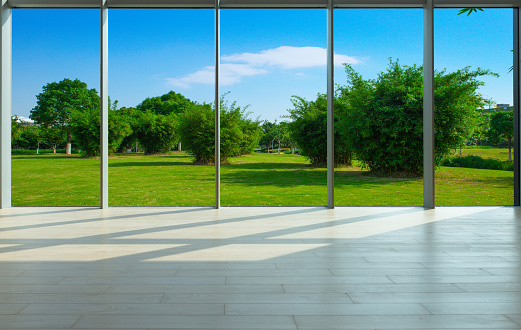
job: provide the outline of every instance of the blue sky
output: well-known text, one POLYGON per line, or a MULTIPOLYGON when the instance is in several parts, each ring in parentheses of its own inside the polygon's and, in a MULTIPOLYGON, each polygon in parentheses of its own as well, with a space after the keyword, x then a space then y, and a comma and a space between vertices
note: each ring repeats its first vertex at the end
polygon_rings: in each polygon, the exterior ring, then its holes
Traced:
MULTIPOLYGON (((270 120, 279 119, 291 105, 291 96, 296 95, 311 99, 326 90, 326 11, 322 9, 279 10, 223 9, 221 13, 221 92, 230 92, 226 98, 243 106, 249 105, 253 116, 270 120)), ((198 102, 212 102, 214 95, 214 11, 209 9, 110 9, 109 14, 109 95, 122 106, 135 106, 147 97, 158 96, 172 90, 198 102)), ((99 10, 89 9, 74 10, 54 9, 14 9, 13 14, 13 114, 27 116, 36 103, 36 96, 45 84, 65 78, 77 78, 87 83, 89 87, 99 89, 99 10)), ((422 63, 422 9, 343 9, 335 11, 335 83, 344 85, 345 79, 341 63, 350 62, 365 78, 373 78, 387 66, 389 57, 408 65, 422 63)), ((499 103, 512 103, 512 74, 507 72, 512 62, 512 9, 489 9, 470 16, 458 16, 455 9, 436 9, 435 14, 435 64, 437 69, 455 70, 467 66, 487 68, 500 74, 501 78, 485 78, 486 85, 480 92, 499 103)))

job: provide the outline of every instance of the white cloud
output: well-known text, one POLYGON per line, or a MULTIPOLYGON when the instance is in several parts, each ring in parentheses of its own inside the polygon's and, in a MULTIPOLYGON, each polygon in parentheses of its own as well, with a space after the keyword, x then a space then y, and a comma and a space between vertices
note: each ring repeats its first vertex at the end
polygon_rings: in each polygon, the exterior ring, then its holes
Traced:
MULTIPOLYGON (((318 47, 300 47, 283 46, 273 49, 264 50, 258 53, 247 53, 235 54, 221 57, 222 62, 234 62, 245 63, 254 66, 278 66, 284 69, 307 68, 327 65, 327 49, 318 47)), ((335 64, 338 65, 345 63, 355 64, 360 63, 360 60, 346 55, 335 54, 335 64)))
MULTIPOLYGON (((220 81, 221 85, 231 85, 240 82, 242 77, 259 75, 268 73, 268 68, 277 67, 281 69, 297 69, 324 66, 327 64, 327 49, 318 47, 300 47, 282 46, 277 48, 265 50, 258 53, 242 53, 222 56, 220 81)), ((215 81, 215 66, 207 66, 200 70, 180 78, 166 78, 168 84, 183 88, 189 88, 194 84, 213 84, 215 81)), ((357 64, 361 62, 359 59, 345 55, 335 54, 335 65, 339 66, 344 63, 357 64)), ((297 75, 304 75, 300 71, 297 75)))
MULTIPOLYGON (((240 82, 243 76, 250 76, 268 73, 265 69, 259 69, 246 64, 239 64, 227 63, 225 64, 221 64, 220 83, 222 85, 231 85, 240 82)), ((167 78, 167 83, 182 88, 190 88, 192 84, 215 84, 215 66, 207 66, 200 70, 180 78, 167 78)))

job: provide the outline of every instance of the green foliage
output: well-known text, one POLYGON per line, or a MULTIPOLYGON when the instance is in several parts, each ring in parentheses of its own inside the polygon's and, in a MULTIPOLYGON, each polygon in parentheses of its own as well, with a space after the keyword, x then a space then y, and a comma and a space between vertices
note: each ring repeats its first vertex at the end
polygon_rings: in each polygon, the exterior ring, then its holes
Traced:
POLYGON ((499 143, 504 141, 508 141, 509 149, 510 149, 512 145, 513 133, 513 111, 499 111, 491 114, 490 116, 489 129, 487 133, 489 140, 493 143, 499 143))
POLYGON ((194 162, 200 164, 209 164, 214 162, 215 157, 214 153, 215 147, 215 131, 214 129, 215 113, 210 105, 205 104, 203 105, 195 105, 186 110, 179 118, 178 130, 182 141, 184 149, 194 157, 194 162))
MULTIPOLYGON (((93 112, 89 113, 85 112, 83 113, 78 113, 74 116, 74 120, 71 126, 74 137, 77 144, 80 148, 83 155, 87 157, 100 156, 100 116, 99 112, 93 112)), ((120 114, 118 110, 109 110, 108 126, 109 136, 108 135, 109 143, 109 153, 112 154, 118 149, 124 138, 132 133, 130 126, 125 117, 120 114)))
MULTIPOLYGON (((229 158, 251 153, 258 144, 261 137, 262 132, 259 121, 249 119, 248 115, 245 111, 247 107, 243 108, 237 106, 235 102, 230 104, 222 98, 220 108, 220 119, 221 125, 220 154, 221 162, 226 163, 229 158)), ((214 128, 215 112, 212 106, 207 104, 195 104, 179 116, 179 122, 178 129, 183 146, 194 158, 194 162, 200 164, 209 164, 214 163, 215 159, 214 151, 215 149, 215 132, 214 128)))
POLYGON ((182 113, 194 103, 189 99, 180 94, 170 91, 170 92, 159 97, 154 97, 146 99, 136 107, 139 110, 145 112, 151 112, 162 115, 177 114, 182 113))
POLYGON ((174 114, 166 115, 157 114, 150 112, 145 112, 141 114, 134 130, 137 138, 145 150, 145 154, 152 154, 165 153, 171 150, 175 143, 176 139, 175 133, 176 119, 174 114))
POLYGON ((11 142, 14 146, 20 139, 22 134, 23 126, 19 121, 18 117, 16 116, 12 116, 11 119, 11 142))
MULTIPOLYGON (((301 154, 306 156, 314 166, 325 166, 327 163, 327 99, 325 95, 318 95, 316 101, 308 101, 302 98, 295 96, 292 98, 293 108, 288 110, 290 117, 293 121, 288 124, 291 136, 301 150, 301 154)), ((335 109, 335 114, 334 118, 335 124, 335 158, 334 160, 335 166, 342 165, 350 165, 352 156, 351 150, 345 139, 341 139, 337 126, 340 119, 346 113, 346 107, 341 99, 335 99, 334 105, 335 109)))
POLYGON ((43 86, 43 90, 37 97, 37 105, 31 111, 30 118, 43 127, 52 127, 64 130, 67 134, 69 144, 71 141, 70 136, 72 121, 75 116, 82 113, 91 113, 100 109, 100 99, 95 89, 88 89, 87 84, 77 79, 71 80, 67 78, 61 81, 49 83, 43 86))
POLYGON ((495 159, 485 159, 479 156, 473 155, 461 157, 447 157, 441 161, 441 166, 454 167, 459 167, 481 169, 500 170, 509 171, 513 171, 513 162, 506 161, 502 161, 495 159))
POLYGON ((483 11, 483 9, 481 8, 464 8, 459 11, 458 15, 464 14, 466 13, 468 17, 471 13, 479 11, 483 11))
MULTIPOLYGON (((423 68, 419 66, 401 66, 398 61, 391 61, 387 69, 379 74, 377 79, 363 79, 350 65, 346 65, 347 85, 339 89, 339 97, 346 104, 347 110, 339 125, 343 139, 349 143, 364 167, 374 171, 386 173, 401 173, 419 176, 423 168, 423 68)), ((434 84, 435 90, 435 151, 437 164, 453 150, 467 140, 473 133, 479 122, 480 108, 483 104, 483 98, 476 91, 483 83, 476 78, 486 75, 493 75, 490 71, 479 69, 471 71, 468 67, 451 73, 436 72, 434 84)))
POLYGON ((493 143, 499 143, 505 140, 508 142, 508 160, 512 162, 512 153, 513 131, 513 111, 501 111, 493 113, 490 117, 489 128, 487 134, 489 140, 493 143))

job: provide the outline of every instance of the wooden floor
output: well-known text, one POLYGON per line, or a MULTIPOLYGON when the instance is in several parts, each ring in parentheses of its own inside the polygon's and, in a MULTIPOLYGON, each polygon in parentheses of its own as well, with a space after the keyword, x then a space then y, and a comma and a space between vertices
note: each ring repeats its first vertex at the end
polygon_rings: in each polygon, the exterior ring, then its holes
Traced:
POLYGON ((474 207, 427 210, 420 208, 260 208, 114 208, 106 210, 83 208, 15 208, 0 211, 0 329, 337 329, 521 329, 521 208, 474 207))

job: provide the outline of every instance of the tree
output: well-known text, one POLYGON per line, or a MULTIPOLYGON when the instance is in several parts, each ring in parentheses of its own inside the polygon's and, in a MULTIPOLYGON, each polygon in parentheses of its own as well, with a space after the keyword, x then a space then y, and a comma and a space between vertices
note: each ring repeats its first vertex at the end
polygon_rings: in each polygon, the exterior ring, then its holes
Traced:
POLYGON ((12 116, 11 119, 11 142, 12 146, 16 146, 19 141, 21 137, 23 129, 23 125, 20 122, 18 117, 16 116, 12 116))
MULTIPOLYGON (((327 99, 325 94, 318 94, 316 101, 308 101, 300 97, 295 96, 292 98, 293 108, 288 110, 289 116, 293 121, 287 124, 290 132, 290 137, 298 146, 301 153, 309 159, 312 165, 319 166, 325 166, 327 163, 327 99)), ((339 132, 337 125, 340 119, 344 116, 346 109, 345 105, 340 98, 335 98, 334 104, 335 110, 334 120, 335 126, 334 162, 335 166, 344 165, 350 165, 352 158, 352 152, 346 140, 341 138, 339 132)))
POLYGON ((269 154, 269 146, 270 146, 273 139, 272 129, 274 125, 275 124, 270 122, 266 120, 261 124, 261 128, 262 132, 261 137, 258 143, 262 146, 266 146, 269 154))
POLYGON ((136 107, 139 110, 145 112, 152 112, 156 114, 165 115, 174 114, 178 114, 182 113, 194 103, 189 99, 180 94, 170 91, 170 92, 159 97, 147 98, 136 107))
POLYGON ((210 164, 214 162, 215 158, 214 152, 215 150, 215 131, 214 127, 215 117, 215 113, 211 105, 207 104, 201 105, 194 105, 180 115, 178 125, 178 130, 181 140, 185 141, 184 147, 194 158, 194 163, 199 164, 210 164))
POLYGON ((152 154, 165 153, 171 150, 175 143, 176 138, 175 133, 176 120, 174 114, 166 115, 156 114, 152 112, 144 112, 138 117, 138 121, 134 130, 137 138, 145 150, 145 154, 152 154))
POLYGON ((60 128, 52 126, 47 126, 49 127, 41 127, 42 138, 45 143, 46 144, 52 148, 54 154, 56 151, 59 145, 62 145, 66 143, 65 138, 60 128))
POLYGON ((87 84, 77 79, 71 80, 67 78, 61 81, 49 83, 43 86, 43 90, 37 97, 37 106, 31 110, 30 118, 43 127, 52 127, 61 129, 67 137, 66 154, 71 154, 72 126, 72 119, 76 114, 85 112, 90 113, 100 109, 100 99, 95 89, 88 89, 87 84))
MULTIPOLYGON (((262 133, 259 120, 250 120, 246 111, 247 107, 238 107, 235 102, 230 104, 222 96, 220 108, 221 133, 220 146, 220 153, 221 163, 226 163, 230 157, 236 157, 245 154, 251 153, 258 144, 262 133)), ((194 157, 194 162, 200 164, 211 164, 215 162, 215 130, 214 126, 215 112, 214 107, 209 104, 194 104, 179 116, 178 132, 186 150, 194 157)))
MULTIPOLYGON (((347 107, 346 115, 339 124, 342 136, 350 145, 363 165, 371 170, 390 174, 395 173, 418 175, 423 171, 423 68, 419 66, 401 66, 398 61, 391 61, 386 71, 379 73, 377 79, 363 79, 350 65, 346 65, 347 85, 340 88, 340 98, 344 100, 347 107)), ((479 123, 480 109, 484 103, 483 97, 476 90, 484 84, 476 78, 481 76, 494 74, 487 70, 478 69, 471 71, 468 67, 451 73, 441 71, 435 73, 434 85, 435 103, 435 156, 437 163, 470 137, 479 123)))
MULTIPOLYGON (((76 114, 72 126, 72 131, 75 138, 76 142, 82 150, 82 154, 87 157, 99 156, 101 151, 100 146, 100 127, 101 123, 99 111, 89 113, 85 112, 76 114)), ((125 115, 111 106, 108 112, 108 131, 109 153, 112 154, 117 150, 125 138, 132 133, 132 130, 129 121, 125 115)))
POLYGON ((278 147, 278 154, 282 153, 281 152, 281 147, 282 143, 288 141, 289 139, 289 130, 288 123, 285 122, 277 123, 276 120, 272 128, 272 132, 273 140, 277 141, 278 147))
POLYGON ((490 127, 487 135, 492 143, 499 143, 505 140, 508 142, 509 153, 508 156, 508 160, 512 162, 511 148, 512 150, 513 128, 513 111, 499 111, 491 114, 490 119, 490 127))
POLYGON ((39 154, 39 150, 41 145, 44 142, 44 138, 42 130, 38 125, 29 125, 25 127, 23 131, 23 135, 24 135, 26 140, 28 140, 31 144, 36 146, 36 154, 39 154))

